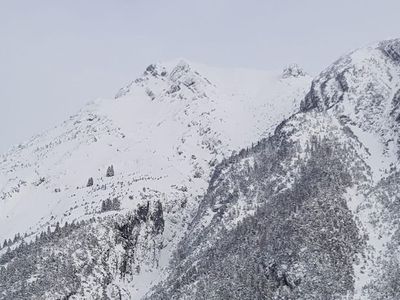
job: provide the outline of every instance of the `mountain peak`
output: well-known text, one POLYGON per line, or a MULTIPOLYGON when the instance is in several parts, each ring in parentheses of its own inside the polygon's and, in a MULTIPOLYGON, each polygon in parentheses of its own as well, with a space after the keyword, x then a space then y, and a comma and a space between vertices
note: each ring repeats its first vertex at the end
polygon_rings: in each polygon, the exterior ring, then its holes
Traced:
POLYGON ((390 97, 392 88, 397 88, 393 85, 395 78, 398 78, 399 70, 398 62, 400 61, 400 40, 398 39, 384 41, 374 45, 358 49, 342 57, 331 65, 313 80, 312 87, 302 104, 302 110, 307 110, 315 108, 322 110, 327 110, 345 101, 350 103, 348 107, 357 107, 357 114, 360 113, 360 108, 364 107, 368 108, 389 105, 392 99, 390 97))
POLYGON ((190 65, 187 61, 183 60, 180 60, 171 71, 170 74, 170 79, 175 82, 176 81, 183 76, 188 73, 192 71, 192 69, 190 65))
POLYGON ((312 110, 326 113, 339 119, 341 124, 357 135, 360 142, 368 148, 370 153, 370 164, 373 168, 374 177, 377 181, 382 175, 381 170, 388 170, 390 165, 395 162, 398 155, 399 147, 398 135, 400 115, 400 40, 388 40, 356 50, 343 56, 329 67, 313 80, 311 88, 301 105, 301 111, 306 112, 312 110))
POLYGON ((187 71, 191 68, 190 64, 187 60, 183 59, 178 59, 176 60, 175 60, 164 62, 153 63, 146 67, 145 71, 143 72, 143 76, 160 76, 164 77, 170 74, 175 73, 180 70, 181 71, 187 71))
POLYGON ((116 95, 115 98, 116 99, 126 95, 131 91, 133 85, 138 84, 143 86, 143 82, 159 81, 160 80, 165 82, 170 85, 176 86, 177 85, 182 84, 188 87, 193 85, 197 82, 209 82, 196 71, 192 67, 188 61, 184 59, 172 60, 174 61, 165 62, 153 63, 147 66, 145 70, 142 75, 130 83, 125 87, 121 88, 116 95))
POLYGON ((290 64, 284 69, 282 74, 282 78, 289 78, 293 77, 298 78, 296 77, 306 76, 306 74, 303 69, 296 64, 290 64))

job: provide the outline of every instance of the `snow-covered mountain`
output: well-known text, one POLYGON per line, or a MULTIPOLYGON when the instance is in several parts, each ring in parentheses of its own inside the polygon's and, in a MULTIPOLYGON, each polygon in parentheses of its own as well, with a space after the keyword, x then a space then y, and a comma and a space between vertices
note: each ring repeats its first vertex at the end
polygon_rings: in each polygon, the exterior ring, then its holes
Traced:
POLYGON ((140 298, 163 277, 177 244, 185 235, 187 227, 198 212, 200 200, 206 191, 215 168, 224 159, 270 135, 280 122, 299 110, 301 101, 310 87, 311 78, 295 65, 290 66, 281 74, 262 71, 242 70, 224 70, 181 61, 150 65, 141 76, 119 91, 115 98, 94 101, 58 126, 14 148, 0 157, 0 241, 4 240, 0 252, 0 299, 59 299, 140 298))
POLYGON ((400 103, 400 40, 388 40, 357 50, 341 57, 313 80, 295 65, 291 65, 280 74, 243 70, 221 70, 181 61, 149 66, 143 75, 118 92, 115 99, 96 101, 62 124, 3 155, 1 159, 0 237, 7 240, 0 253, 0 299, 330 299, 400 299, 399 155, 400 103))

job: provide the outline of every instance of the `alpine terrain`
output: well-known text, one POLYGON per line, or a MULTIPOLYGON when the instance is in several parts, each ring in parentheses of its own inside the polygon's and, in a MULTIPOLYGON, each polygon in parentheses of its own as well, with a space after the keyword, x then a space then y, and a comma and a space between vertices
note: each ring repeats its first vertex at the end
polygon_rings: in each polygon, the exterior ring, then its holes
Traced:
POLYGON ((400 138, 400 39, 380 42, 344 55, 312 80, 297 65, 291 65, 280 74, 246 70, 223 70, 180 61, 150 65, 141 76, 119 91, 114 99, 94 101, 60 125, 12 149, 0 157, 0 240, 0 299, 305 299, 400 299, 400 138))
POLYGON ((178 243, 184 236, 208 187, 211 176, 219 162, 271 133, 276 125, 299 109, 300 103, 310 86, 311 78, 295 65, 291 65, 279 74, 261 71, 216 69, 179 60, 175 62, 151 64, 141 76, 119 91, 114 99, 98 100, 89 104, 78 113, 55 128, 33 138, 29 141, 14 148, 0 158, 0 299, 138 299, 163 277, 178 243))

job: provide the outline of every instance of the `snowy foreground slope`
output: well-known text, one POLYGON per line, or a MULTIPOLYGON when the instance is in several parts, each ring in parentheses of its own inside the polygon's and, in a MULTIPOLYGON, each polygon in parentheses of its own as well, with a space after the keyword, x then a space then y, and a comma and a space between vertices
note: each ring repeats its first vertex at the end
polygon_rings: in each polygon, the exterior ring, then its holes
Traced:
POLYGON ((1 164, 0 236, 9 239, 19 232, 14 241, 7 241, 0 255, 0 299, 311 299, 400 299, 400 183, 399 160, 400 98, 400 40, 390 40, 357 50, 342 57, 326 69, 312 81, 294 66, 280 75, 240 70, 223 71, 182 62, 149 66, 144 75, 119 92, 116 99, 96 102, 63 124, 4 155, 1 164))
POLYGON ((143 75, 118 92, 115 99, 99 100, 89 104, 67 121, 0 156, 0 241, 5 240, 0 251, 0 299, 136 299, 143 296, 169 272, 167 267, 178 242, 185 236, 186 229, 198 212, 198 206, 209 185, 211 175, 222 160, 272 133, 277 124, 297 111, 309 87, 312 79, 295 66, 288 67, 282 74, 245 70, 224 70, 178 61, 170 63, 150 65, 143 75))

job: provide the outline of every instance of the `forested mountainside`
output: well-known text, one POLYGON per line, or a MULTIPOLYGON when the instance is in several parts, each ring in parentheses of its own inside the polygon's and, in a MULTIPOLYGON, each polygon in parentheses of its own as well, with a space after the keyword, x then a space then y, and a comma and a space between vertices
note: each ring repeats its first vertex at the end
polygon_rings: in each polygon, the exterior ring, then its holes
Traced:
POLYGON ((226 70, 180 61, 150 65, 141 76, 119 91, 114 99, 97 100, 89 104, 78 113, 58 126, 12 149, 0 157, 0 236, 1 242, 0 259, 0 299, 120 299, 141 298, 150 288, 165 276, 171 256, 197 211, 200 200, 206 191, 212 172, 222 159, 270 134, 276 125, 299 109, 300 103, 310 86, 311 78, 295 65, 291 65, 281 73, 246 70, 226 70))
POLYGON ((58 127, 37 137, 1 157, 0 236, 6 240, 0 254, 0 299, 394 299, 400 299, 399 234, 399 188, 400 40, 388 40, 354 51, 340 58, 313 80, 296 66, 290 66, 280 75, 260 71, 222 70, 182 62, 149 66, 143 75, 121 90, 114 100, 103 100, 92 104, 58 127))
POLYGON ((400 40, 390 40, 352 53, 341 58, 312 81, 312 87, 302 103, 300 111, 280 124, 272 137, 264 139, 255 146, 244 150, 218 165, 196 215, 175 254, 168 279, 158 286, 148 295, 148 299, 399 299, 399 191, 398 180, 399 142, 400 40))

